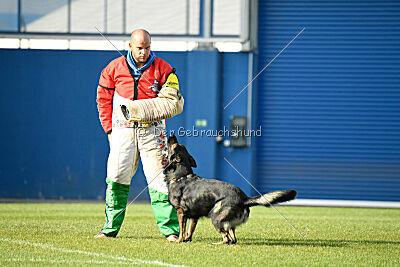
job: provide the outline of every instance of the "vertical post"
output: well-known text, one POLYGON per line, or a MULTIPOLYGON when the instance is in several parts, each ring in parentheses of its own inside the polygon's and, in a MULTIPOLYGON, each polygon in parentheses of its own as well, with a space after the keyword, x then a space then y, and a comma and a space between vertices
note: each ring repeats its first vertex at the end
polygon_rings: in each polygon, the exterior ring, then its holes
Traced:
POLYGON ((204 39, 209 39, 211 36, 211 14, 212 4, 211 0, 203 0, 203 22, 202 20, 203 28, 203 35, 204 39))
POLYGON ((108 1, 106 0, 104 0, 104 33, 107 33, 107 26, 108 10, 108 1))
MULTIPOLYGON (((249 52, 248 55, 248 84, 249 84, 247 92, 247 129, 249 130, 253 129, 252 120, 253 96, 253 83, 251 82, 253 78, 253 74, 254 58, 253 52, 249 52)), ((252 142, 252 136, 248 136, 250 137, 247 137, 247 146, 250 147, 252 142)))
POLYGON ((200 15, 201 19, 200 29, 200 33, 202 40, 198 45, 197 49, 202 50, 213 50, 214 48, 213 44, 210 40, 211 36, 211 28, 212 22, 211 24, 212 16, 212 0, 202 0, 201 3, 201 11, 200 15))
POLYGON ((122 30, 122 34, 125 34, 126 32, 126 0, 123 0, 123 7, 122 7, 123 9, 122 14, 123 12, 122 17, 123 21, 122 25, 123 29, 122 30))
POLYGON ((250 5, 248 1, 242 1, 241 4, 241 22, 240 37, 243 41, 247 41, 249 37, 249 7, 250 5))
POLYGON ((67 25, 67 33, 71 33, 71 1, 73 0, 68 0, 68 16, 67 20, 68 18, 67 25))
POLYGON ((257 51, 255 50, 257 50, 258 26, 258 1, 252 1, 250 2, 249 13, 249 20, 248 18, 249 24, 249 37, 248 35, 249 43, 249 50, 257 51))
POLYGON ((190 0, 187 0, 186 3, 186 35, 190 35, 190 0))
POLYGON ((17 20, 18 18, 17 25, 18 29, 17 30, 19 34, 21 31, 21 19, 22 21, 21 10, 22 7, 21 2, 23 0, 18 0, 18 4, 17 17, 18 15, 17 20))

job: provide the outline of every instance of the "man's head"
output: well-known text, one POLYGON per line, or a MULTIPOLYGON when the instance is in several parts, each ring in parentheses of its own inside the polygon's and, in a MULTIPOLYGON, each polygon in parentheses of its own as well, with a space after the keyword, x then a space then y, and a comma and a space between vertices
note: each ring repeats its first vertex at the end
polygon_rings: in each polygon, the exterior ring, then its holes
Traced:
POLYGON ((132 56, 138 68, 144 66, 148 59, 150 54, 151 37, 150 35, 146 30, 142 29, 137 29, 132 32, 131 36, 131 40, 129 44, 132 54, 132 56))

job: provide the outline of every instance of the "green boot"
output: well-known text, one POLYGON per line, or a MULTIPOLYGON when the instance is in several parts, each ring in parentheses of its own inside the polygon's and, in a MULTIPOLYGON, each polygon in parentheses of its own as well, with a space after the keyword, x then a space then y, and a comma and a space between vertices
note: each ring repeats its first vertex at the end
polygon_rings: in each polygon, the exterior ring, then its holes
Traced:
POLYGON ((101 232, 108 236, 115 237, 118 233, 120 229, 125 216, 125 210, 127 205, 130 187, 130 185, 126 185, 117 183, 112 181, 107 177, 106 181, 108 185, 106 192, 106 198, 105 217, 106 221, 104 226, 101 232))
POLYGON ((155 217, 157 225, 164 236, 167 236, 173 234, 179 235, 179 224, 177 215, 176 211, 168 201, 168 195, 159 192, 149 187, 150 199, 151 197, 151 203, 155 217))

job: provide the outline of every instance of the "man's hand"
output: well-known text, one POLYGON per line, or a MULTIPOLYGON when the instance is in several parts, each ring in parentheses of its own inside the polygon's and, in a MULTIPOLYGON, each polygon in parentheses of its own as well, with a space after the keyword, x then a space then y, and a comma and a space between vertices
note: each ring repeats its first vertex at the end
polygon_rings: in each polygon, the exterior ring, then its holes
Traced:
POLYGON ((107 133, 107 136, 110 143, 111 134, 110 132, 108 135, 107 133))

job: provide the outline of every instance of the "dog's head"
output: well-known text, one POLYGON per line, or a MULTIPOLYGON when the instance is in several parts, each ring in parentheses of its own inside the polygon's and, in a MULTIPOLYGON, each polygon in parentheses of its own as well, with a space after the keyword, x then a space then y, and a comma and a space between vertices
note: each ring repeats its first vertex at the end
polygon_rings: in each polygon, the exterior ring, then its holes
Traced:
POLYGON ((193 173, 192 167, 198 167, 194 159, 188 152, 184 145, 178 143, 178 141, 175 135, 171 135, 168 139, 167 143, 168 147, 168 159, 169 163, 165 169, 164 168, 164 173, 167 179, 170 178, 179 178, 193 173))

